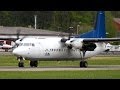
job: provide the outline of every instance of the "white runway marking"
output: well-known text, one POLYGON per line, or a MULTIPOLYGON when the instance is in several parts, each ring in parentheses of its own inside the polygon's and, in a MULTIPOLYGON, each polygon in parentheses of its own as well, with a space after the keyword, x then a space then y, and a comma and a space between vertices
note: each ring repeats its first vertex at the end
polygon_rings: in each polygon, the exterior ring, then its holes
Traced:
POLYGON ((24 67, 22 68, 10 66, 0 66, 0 71, 77 71, 81 70, 79 71, 90 70, 120 70, 120 65, 91 65, 87 68, 81 68, 74 66, 69 66, 61 67, 59 66, 55 67, 57 66, 52 67, 54 66, 50 67, 36 67, 38 68, 24 67))

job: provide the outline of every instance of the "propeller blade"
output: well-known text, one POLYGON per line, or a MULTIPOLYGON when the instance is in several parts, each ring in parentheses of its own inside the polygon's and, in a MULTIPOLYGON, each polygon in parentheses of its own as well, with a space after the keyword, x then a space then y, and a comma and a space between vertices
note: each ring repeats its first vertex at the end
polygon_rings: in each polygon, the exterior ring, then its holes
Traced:
POLYGON ((17 34, 17 41, 19 38, 21 30, 19 29, 18 28, 17 32, 16 36, 17 34))
POLYGON ((21 38, 20 41, 21 41, 27 37, 28 36, 25 36, 21 38))

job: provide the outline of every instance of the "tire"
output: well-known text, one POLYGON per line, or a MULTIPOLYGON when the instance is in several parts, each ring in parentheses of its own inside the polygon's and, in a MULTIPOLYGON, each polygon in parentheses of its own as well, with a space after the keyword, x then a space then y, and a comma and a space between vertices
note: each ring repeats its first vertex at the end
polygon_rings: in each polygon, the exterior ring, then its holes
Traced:
POLYGON ((38 65, 38 61, 34 61, 34 67, 37 67, 38 65))
POLYGON ((87 61, 81 61, 80 63, 80 67, 83 68, 83 67, 86 68, 88 67, 88 65, 87 61))
POLYGON ((83 67, 87 68, 88 66, 88 65, 87 61, 84 61, 83 63, 83 67))
POLYGON ((37 67, 38 65, 38 61, 30 61, 30 67, 37 67))
POLYGON ((80 62, 80 66, 82 69, 83 65, 83 61, 80 62))
POLYGON ((19 62, 18 65, 18 67, 24 67, 24 63, 23 62, 19 62))
POLYGON ((30 67, 33 67, 34 65, 33 61, 30 61, 30 67))

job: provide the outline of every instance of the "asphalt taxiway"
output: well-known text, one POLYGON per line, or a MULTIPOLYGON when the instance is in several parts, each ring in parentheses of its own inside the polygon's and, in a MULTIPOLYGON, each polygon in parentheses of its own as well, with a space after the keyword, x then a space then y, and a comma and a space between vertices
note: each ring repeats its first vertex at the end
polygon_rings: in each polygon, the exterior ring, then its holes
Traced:
POLYGON ((20 68, 16 66, 17 67, 13 66, 0 66, 0 71, 77 71, 92 70, 120 70, 120 65, 89 65, 88 68, 80 68, 77 66, 60 66, 62 67, 59 66, 55 67, 57 66, 52 67, 54 66, 44 67, 38 67, 34 68, 33 66, 33 68, 29 67, 26 67, 20 68))

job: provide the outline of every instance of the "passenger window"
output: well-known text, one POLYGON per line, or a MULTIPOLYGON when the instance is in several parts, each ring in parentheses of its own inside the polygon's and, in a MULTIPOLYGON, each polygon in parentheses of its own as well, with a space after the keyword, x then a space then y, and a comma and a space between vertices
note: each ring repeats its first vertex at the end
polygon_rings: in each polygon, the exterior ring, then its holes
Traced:
POLYGON ((48 49, 44 50, 47 51, 48 51, 48 49))
POLYGON ((23 44, 24 43, 20 43, 19 46, 22 46, 23 44))

